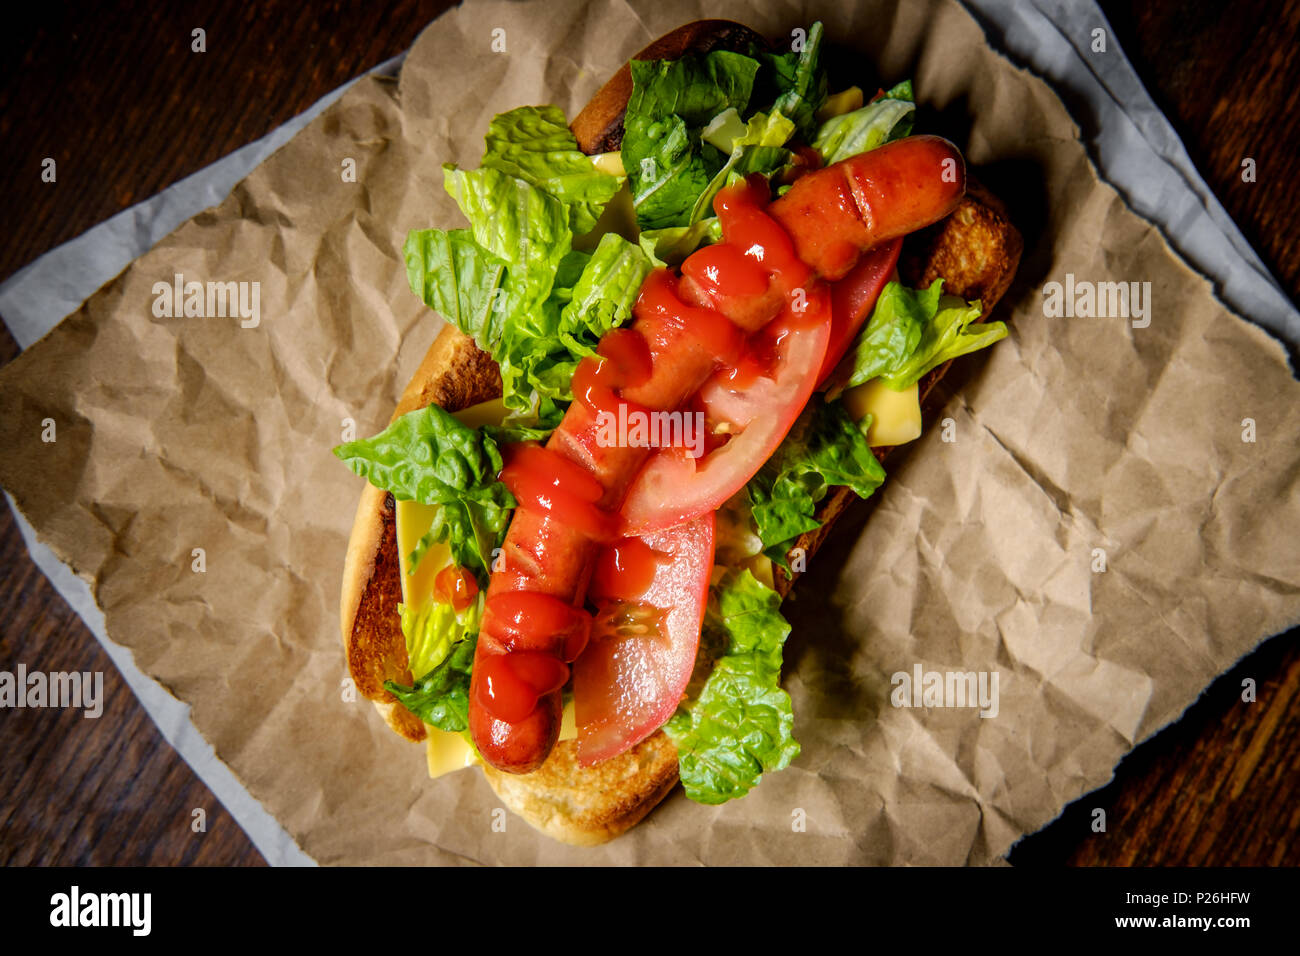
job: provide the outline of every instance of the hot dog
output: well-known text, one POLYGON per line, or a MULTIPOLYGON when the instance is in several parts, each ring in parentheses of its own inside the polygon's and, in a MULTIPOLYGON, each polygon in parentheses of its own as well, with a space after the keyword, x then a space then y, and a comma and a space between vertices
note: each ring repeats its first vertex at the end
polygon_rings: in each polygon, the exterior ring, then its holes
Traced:
MULTIPOLYGON (((865 252, 937 222, 956 207, 965 191, 964 164, 956 147, 936 136, 906 138, 805 175, 765 211, 746 208, 733 214, 732 223, 760 216, 774 240, 792 245, 799 261, 768 270, 767 281, 784 295, 822 280, 842 278, 865 252)), ((515 722, 503 719, 486 676, 511 665, 499 659, 513 648, 562 658, 567 634, 535 635, 526 643, 502 635, 496 611, 500 594, 516 591, 541 593, 580 608, 600 537, 553 516, 549 510, 522 504, 505 540, 503 569, 492 576, 478 644, 470 700, 470 729, 482 758, 501 771, 529 774, 544 762, 559 737, 561 703, 559 687, 540 695, 527 716, 515 722)), ((652 340, 650 379, 623 391, 625 399, 654 410, 679 408, 725 361, 698 330, 718 326, 709 291, 690 279, 693 258, 717 258, 718 249, 740 248, 724 228, 723 244, 694 254, 684 262, 680 293, 692 299, 692 321, 668 325, 640 299, 631 330, 652 340)), ((602 490, 596 508, 615 511, 651 449, 635 447, 600 448, 596 440, 597 421, 590 406, 576 400, 550 440, 546 450, 585 469, 602 490)), ((763 325, 743 303, 732 302, 729 312, 750 318, 746 326, 735 325, 730 336, 734 351, 740 334, 756 332, 763 325)), ((747 296, 751 300, 768 300, 768 288, 747 296)), ((775 260, 775 250, 758 257, 775 260)))
MULTIPOLYGON (((803 116, 798 158, 776 196, 777 178, 735 177, 712 199, 720 233, 674 268, 658 268, 643 280, 629 319, 594 342, 572 377, 570 401, 547 438, 500 444, 499 478, 467 451, 483 494, 496 476, 515 504, 488 573, 480 573, 482 618, 469 619, 477 635, 471 654, 454 653, 430 673, 431 688, 442 671, 464 659, 466 687, 434 716, 421 705, 411 633, 398 628, 394 492, 363 495, 345 569, 343 635, 357 688, 379 706, 395 729, 414 740, 457 726, 454 710, 464 706, 466 733, 490 783, 514 810, 560 840, 601 843, 641 819, 678 779, 679 751, 660 728, 684 688, 701 631, 682 644, 683 622, 692 620, 685 606, 659 617, 675 594, 705 587, 714 555, 716 494, 687 496, 682 509, 647 521, 647 475, 682 473, 684 450, 602 441, 601 413, 613 409, 700 414, 711 424, 699 475, 723 452, 746 447, 747 466, 728 469, 740 488, 783 441, 816 384, 840 375, 841 361, 891 277, 905 236, 914 236, 901 266, 910 285, 935 277, 942 262, 945 291, 981 300, 984 317, 1011 278, 1020 241, 994 200, 966 196, 966 171, 957 147, 933 136, 902 137, 821 167, 819 152, 806 144, 819 123, 813 81, 787 92, 772 110, 803 116), (646 666, 670 645, 678 667, 669 699, 635 711, 635 727, 613 727, 622 706, 616 699, 595 708, 578 700, 578 739, 558 741, 571 669, 581 662, 584 694, 612 668, 646 666), (774 424, 748 394, 782 395, 792 409, 774 424), (618 589, 654 571, 650 591, 618 589), (609 568, 633 558, 643 566, 610 578, 609 568), (625 645, 611 644, 610 627, 626 625, 625 645), (642 639, 659 649, 639 657, 642 639)), ((431 350, 398 407, 405 414, 432 402, 453 411, 517 387, 519 371, 497 366, 463 334, 449 327, 431 350)), ((588 154, 616 150, 625 133, 621 114, 644 75, 623 70, 572 124, 578 144, 588 154)), ((704 20, 654 43, 646 56, 660 61, 724 48, 750 55, 759 39, 744 27, 704 20)), ((788 543, 810 552, 854 493, 833 490, 815 513, 820 527, 788 543)), ((473 569, 454 566, 438 575, 465 582, 473 602, 473 569)), ((491 235, 473 234, 492 256, 509 256, 511 245, 491 246, 491 235)), ((774 568, 769 583, 782 595, 792 574, 774 568)), ((928 371, 919 385, 923 396, 943 366, 928 371)))

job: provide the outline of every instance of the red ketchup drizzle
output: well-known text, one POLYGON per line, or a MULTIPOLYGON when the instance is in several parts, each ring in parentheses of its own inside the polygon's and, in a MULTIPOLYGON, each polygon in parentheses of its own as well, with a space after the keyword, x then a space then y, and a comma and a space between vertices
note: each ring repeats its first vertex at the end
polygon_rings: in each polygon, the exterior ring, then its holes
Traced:
POLYGON ((656 571, 665 556, 655 551, 641 538, 624 538, 602 550, 596 560, 589 592, 589 596, 596 600, 636 601, 643 596, 653 582, 656 571))
POLYGON ((443 569, 436 575, 434 583, 434 593, 439 602, 450 604, 456 612, 464 611, 473 601, 478 592, 477 582, 471 573, 454 565, 443 569))
POLYGON ((596 415, 606 412, 617 416, 619 405, 626 405, 629 413, 636 411, 644 414, 650 409, 615 394, 614 389, 640 386, 650 379, 653 369, 653 360, 644 337, 638 332, 628 327, 609 331, 602 339, 597 349, 598 358, 585 358, 578 365, 572 381, 572 389, 576 400, 587 407, 596 415))
MULTIPOLYGON (((634 309, 639 327, 615 329, 603 336, 595 357, 579 362, 572 384, 575 399, 594 413, 649 410, 618 393, 650 381, 656 356, 664 355, 678 332, 688 329, 695 342, 717 358, 719 366, 733 366, 733 378, 740 384, 768 371, 772 346, 758 332, 747 341, 740 328, 714 308, 688 304, 679 296, 679 280, 669 269, 657 269, 645 280, 634 309)), ((542 697, 561 689, 570 677, 568 664, 579 656, 590 639, 592 620, 587 611, 548 594, 506 590, 487 599, 493 634, 507 653, 482 655, 478 701, 488 714, 509 724, 529 717, 542 697)), ((519 508, 539 510, 595 541, 609 542, 598 556, 590 587, 593 599, 635 603, 650 587, 662 557, 640 539, 613 539, 618 517, 598 505, 605 488, 586 468, 534 442, 509 445, 500 477, 518 501, 519 508)), ((763 210, 768 201, 768 185, 759 177, 721 190, 713 203, 723 228, 724 242, 698 250, 683 263, 682 270, 712 303, 766 295, 774 279, 791 301, 814 276, 796 256, 788 233, 763 210)), ((472 581, 461 585, 449 578, 444 586, 453 601, 473 599, 472 581)))

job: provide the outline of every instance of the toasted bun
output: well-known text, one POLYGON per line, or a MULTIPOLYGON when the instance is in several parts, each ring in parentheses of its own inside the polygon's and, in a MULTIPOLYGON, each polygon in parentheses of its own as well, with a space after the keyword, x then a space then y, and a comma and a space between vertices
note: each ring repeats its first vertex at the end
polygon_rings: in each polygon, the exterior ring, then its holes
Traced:
POLYGON ((484 772, 494 791, 511 810, 554 839, 573 845, 589 846, 607 842, 636 824, 659 803, 678 782, 678 757, 675 744, 660 730, 625 753, 587 769, 577 763, 577 741, 560 741, 542 767, 527 776, 504 773, 484 764, 484 772))
MULTIPOLYGON (((679 780, 676 749, 661 730, 627 752, 589 769, 578 766, 575 741, 562 741, 540 769, 529 775, 505 774, 485 765, 487 781, 504 803, 533 826, 557 840, 576 845, 598 845, 628 830, 660 802, 679 780)), ((358 690, 374 703, 391 727, 408 740, 421 741, 426 735, 422 724, 383 689, 384 680, 411 683, 408 658, 396 608, 401 599, 395 526, 395 506, 391 495, 366 485, 359 504, 345 563, 340 622, 350 671, 358 690)), ((906 240, 899 271, 912 284, 943 276, 947 292, 982 301, 984 319, 1012 282, 1023 244, 1000 203, 972 179, 964 201, 945 220, 906 240)), ((438 336, 404 393, 393 417, 432 403, 454 411, 501 396, 501 381, 495 362, 450 324, 438 336)), ((632 87, 629 66, 622 67, 571 124, 580 147, 588 154, 612 151, 621 146, 623 117, 632 87)), ((641 51, 636 59, 663 59, 718 49, 742 50, 766 45, 762 37, 737 22, 705 19, 674 30, 641 51)), ((823 525, 797 540, 810 558, 855 496, 841 487, 821 502, 817 516, 823 525)), ((935 369, 920 382, 923 406, 947 365, 935 369)), ((775 583, 783 597, 793 587, 793 579, 779 572, 775 583)), ((882 460, 890 449, 874 449, 882 460)))

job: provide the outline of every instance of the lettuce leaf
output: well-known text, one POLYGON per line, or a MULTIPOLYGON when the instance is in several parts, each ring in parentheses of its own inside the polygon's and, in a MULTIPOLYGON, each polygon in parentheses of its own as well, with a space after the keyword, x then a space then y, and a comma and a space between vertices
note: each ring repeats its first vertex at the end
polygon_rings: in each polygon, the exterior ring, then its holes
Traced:
POLYGON ((477 634, 485 596, 481 590, 475 601, 459 614, 450 604, 428 599, 418 612, 404 604, 398 605, 401 628, 406 641, 410 672, 417 681, 443 662, 450 653, 454 645, 477 634))
POLYGON ((902 367, 917 350, 927 324, 937 312, 942 283, 939 279, 927 289, 914 290, 895 281, 888 282, 881 291, 870 318, 848 349, 828 380, 827 395, 833 398, 846 388, 853 387, 902 367))
POLYGON ((790 697, 779 685, 783 645, 791 628, 779 612, 780 596, 757 581, 748 570, 731 570, 712 591, 701 644, 715 648, 718 655, 697 694, 685 700, 664 728, 678 749, 680 777, 688 797, 701 803, 717 804, 743 796, 760 781, 763 773, 783 770, 801 750, 792 735, 793 718, 790 697))
POLYGON ((792 151, 783 147, 795 133, 795 123, 777 111, 767 115, 760 112, 751 117, 746 126, 745 132, 733 141, 729 158, 699 196, 692 208, 690 219, 692 224, 713 216, 713 201, 719 191, 734 178, 741 178, 752 172, 771 174, 787 164, 792 158, 792 151))
MULTIPOLYGON (((900 366, 893 368, 884 378, 889 387, 899 390, 910 386, 934 368, 952 359, 984 348, 1004 338, 1009 332, 1002 321, 975 324, 971 332, 967 329, 980 318, 981 306, 979 302, 968 303, 956 296, 943 296, 937 303, 936 311, 925 325, 920 341, 912 355, 900 366)), ((943 279, 936 279, 932 286, 942 287, 943 279)))
POLYGON ((763 79, 778 92, 768 109, 779 112, 793 121, 801 137, 807 142, 817 130, 816 113, 827 97, 827 77, 819 67, 820 49, 824 25, 819 21, 813 23, 806 36, 802 49, 781 54, 759 53, 759 59, 767 67, 763 79))
MULTIPOLYGON (((711 217, 713 196, 729 181, 752 172, 772 173, 789 163, 791 153, 782 148, 796 132, 808 141, 817 129, 815 114, 826 99, 826 74, 819 66, 822 23, 814 23, 800 49, 777 55, 751 48, 750 55, 722 50, 670 60, 634 61, 631 65, 633 88, 624 120, 622 158, 628 177, 639 227, 644 231, 684 229, 711 217), (730 144, 716 130, 730 130, 748 120, 749 134, 730 144)), ((664 238, 656 236, 653 254, 662 262, 666 250, 673 259, 690 251, 705 237, 699 229, 664 238)))
POLYGON ((568 208, 570 229, 576 236, 592 231, 605 206, 622 185, 623 178, 603 172, 594 166, 590 157, 581 152, 561 110, 555 106, 521 107, 496 116, 491 122, 486 138, 486 151, 481 164, 538 187, 568 208))
POLYGON ((656 266, 677 265, 702 244, 718 242, 722 237, 721 224, 715 216, 684 226, 679 226, 645 230, 641 231, 638 238, 641 247, 656 266))
POLYGON ((499 340, 504 311, 494 307, 502 297, 507 261, 480 247, 467 229, 447 231, 430 229, 410 232, 404 250, 409 286, 423 301, 457 327, 481 343, 499 340))
POLYGON ((1005 337, 1008 331, 1003 321, 975 324, 981 313, 981 304, 942 294, 943 279, 936 279, 927 289, 913 290, 895 281, 886 283, 868 321, 828 379, 826 394, 833 399, 846 388, 856 386, 881 376, 889 387, 899 390, 909 387, 932 369, 951 359, 986 347, 1005 337))
POLYGON ((470 171, 445 166, 446 187, 471 223, 469 230, 413 230, 404 246, 410 288, 493 357, 500 367, 505 404, 523 425, 554 427, 571 397, 570 382, 578 361, 593 351, 603 333, 628 319, 639 287, 653 265, 643 250, 613 233, 604 235, 592 254, 572 249, 571 207, 544 189, 490 166, 470 171))
POLYGON ((631 319, 632 309, 642 284, 653 269, 651 261, 640 247, 611 232, 604 235, 582 269, 560 314, 559 336, 574 356, 593 356, 603 334, 631 319))
POLYGON ((493 550, 501 545, 515 499, 497 476, 503 463, 495 441, 481 430, 468 428, 436 404, 402 415, 376 436, 338 446, 332 451, 355 473, 401 500, 413 500, 438 507, 432 528, 421 542, 447 541, 457 565, 471 569, 485 586, 493 550))
POLYGON ((415 680, 413 686, 405 686, 392 681, 384 682, 385 689, 394 695, 400 703, 424 722, 448 732, 462 732, 468 729, 468 706, 471 675, 478 635, 474 634, 454 644, 448 657, 421 678, 415 680))
POLYGON ((830 118, 817 129, 811 144, 823 157, 827 165, 909 135, 911 131, 915 112, 911 82, 904 81, 893 88, 882 97, 854 111, 830 118))
POLYGON ((816 397, 802 413, 777 451, 747 485, 751 511, 766 555, 788 570, 787 553, 797 536, 821 526, 814 516, 817 505, 832 486, 846 486, 865 499, 886 479, 884 470, 870 448, 865 436, 869 421, 855 424, 840 402, 828 402, 816 397))
POLYGON ((466 171, 447 163, 444 168, 444 186, 469 221, 473 238, 483 249, 507 263, 507 272, 511 280, 502 287, 506 294, 499 306, 508 317, 526 319, 529 309, 548 297, 561 261, 571 250, 572 234, 564 204, 536 186, 490 167, 466 171))
POLYGON ((725 162, 724 154, 700 138, 700 130, 715 116, 731 107, 742 112, 749 100, 760 63, 751 57, 725 51, 716 51, 700 56, 690 55, 675 60, 631 61, 633 88, 624 119, 624 136, 621 149, 623 165, 627 171, 638 224, 642 230, 687 225, 698 198, 725 162))
POLYGON ((548 440, 553 431, 553 427, 536 427, 522 424, 507 419, 502 425, 484 425, 482 430, 499 446, 509 443, 527 441, 536 441, 544 443, 548 440))

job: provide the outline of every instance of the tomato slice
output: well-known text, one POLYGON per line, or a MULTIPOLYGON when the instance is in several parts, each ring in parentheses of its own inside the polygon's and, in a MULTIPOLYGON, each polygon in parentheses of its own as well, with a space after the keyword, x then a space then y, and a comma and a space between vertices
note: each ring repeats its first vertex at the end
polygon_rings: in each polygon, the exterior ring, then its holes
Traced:
POLYGON ((864 254, 857 265, 841 279, 832 283, 832 319, 830 340, 821 369, 817 376, 819 384, 826 378, 839 362, 850 344, 873 309, 882 289, 895 271, 901 250, 902 239, 898 238, 884 243, 864 254))
POLYGON ((605 577, 603 596, 593 592, 592 602, 597 608, 590 643, 572 666, 579 763, 586 766, 614 757, 645 739, 666 722, 676 709, 693 671, 702 626, 715 546, 715 517, 710 513, 675 528, 642 536, 640 548, 626 541, 609 546, 596 563, 622 567, 622 573, 605 577), (653 561, 653 576, 645 575, 644 561, 653 561), (637 566, 627 567, 629 554, 637 566))
POLYGON ((621 534, 635 536, 671 527, 717 509, 749 481, 784 438, 817 384, 830 336, 830 291, 824 283, 809 289, 802 314, 788 309, 750 338, 746 352, 735 368, 719 370, 701 389, 694 402, 704 410, 706 428, 727 434, 726 442, 696 460, 678 449, 660 449, 650 458, 629 489, 621 509, 621 534))

